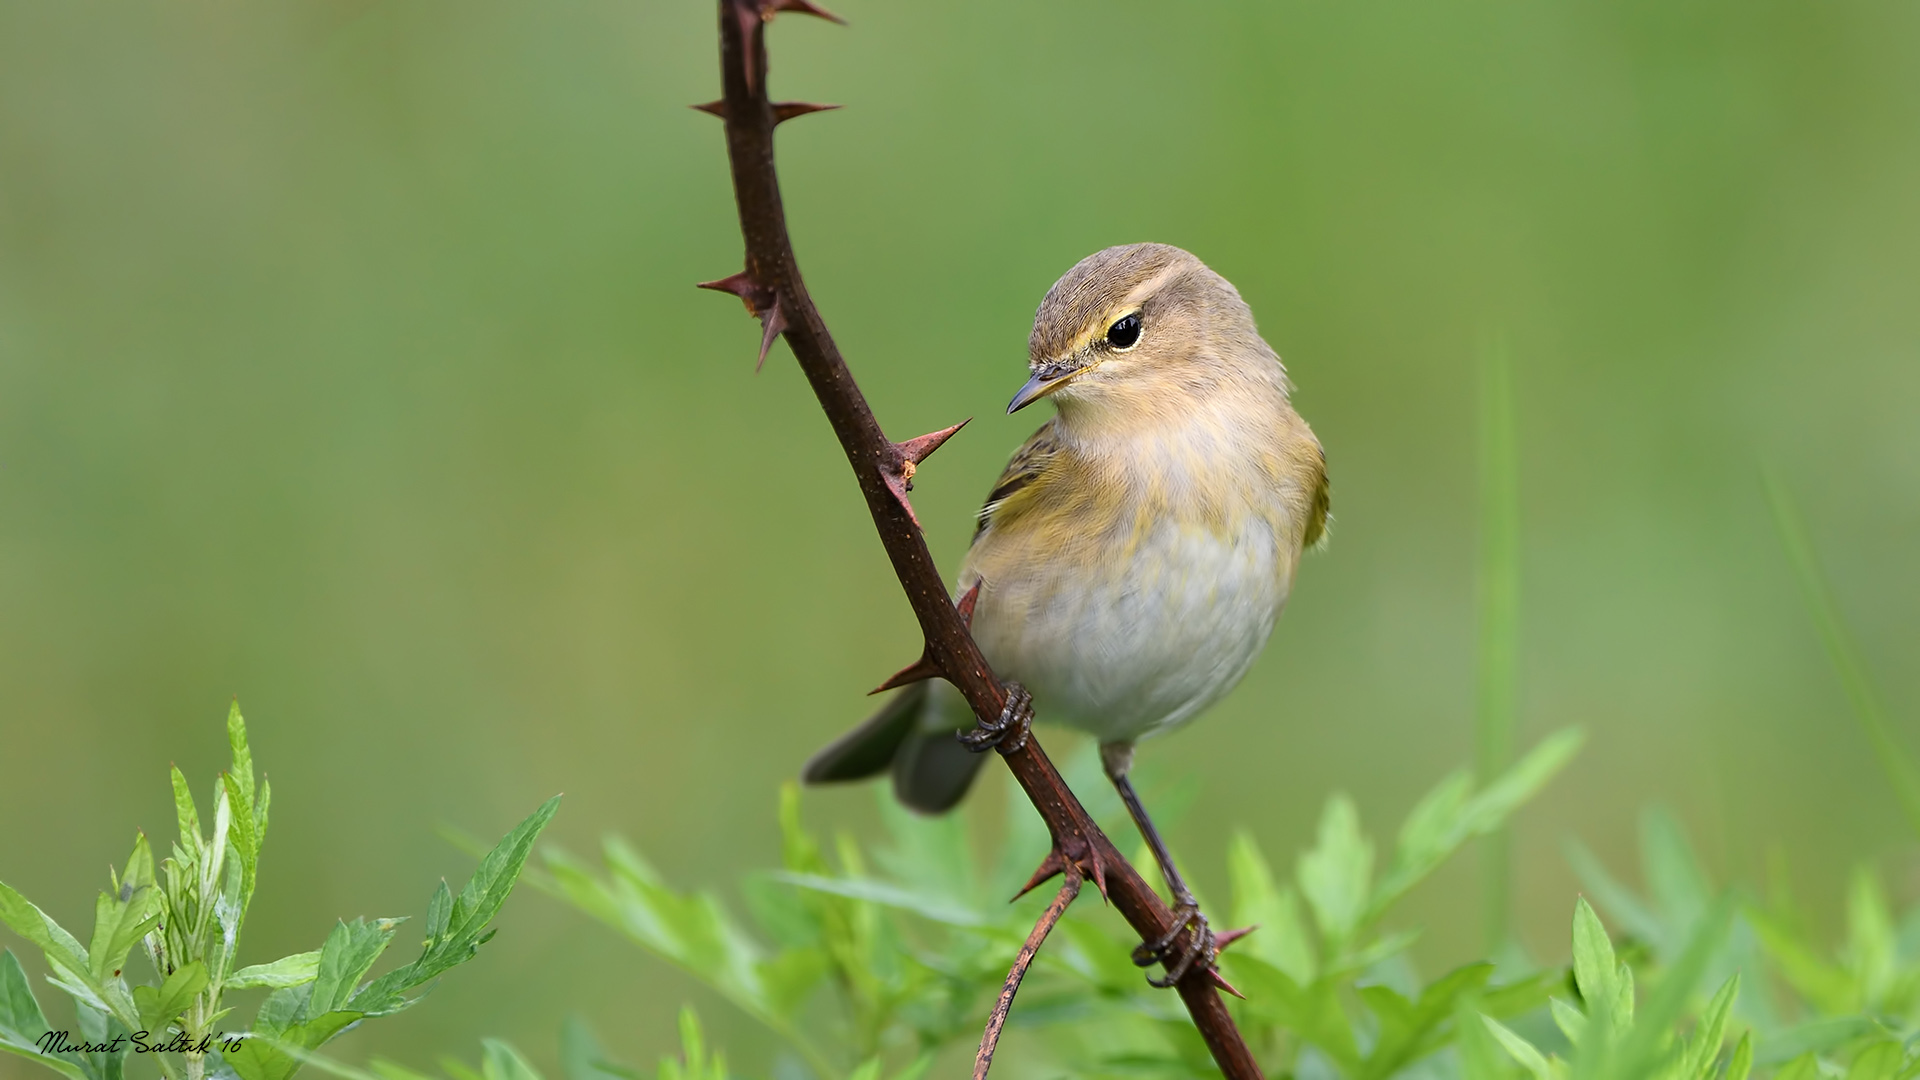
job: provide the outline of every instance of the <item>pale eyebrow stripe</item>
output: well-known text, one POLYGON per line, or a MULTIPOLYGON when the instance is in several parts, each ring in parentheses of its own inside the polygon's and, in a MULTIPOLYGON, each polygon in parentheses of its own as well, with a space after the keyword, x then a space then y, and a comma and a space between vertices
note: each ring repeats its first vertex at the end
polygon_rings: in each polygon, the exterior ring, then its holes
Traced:
POLYGON ((1128 294, 1123 303, 1124 307, 1133 307, 1157 291, 1177 274, 1184 272, 1187 268, 1183 263, 1176 261, 1145 282, 1138 286, 1128 294))
MULTIPOLYGON (((1188 268, 1182 262, 1175 262, 1132 290, 1121 303, 1117 310, 1135 308, 1146 298, 1156 292, 1171 279, 1188 268)), ((1057 363, 1078 352, 1094 339, 1105 332, 1104 322, 1095 325, 1077 336, 1071 346, 1063 354, 1048 358, 1047 363, 1057 363)))

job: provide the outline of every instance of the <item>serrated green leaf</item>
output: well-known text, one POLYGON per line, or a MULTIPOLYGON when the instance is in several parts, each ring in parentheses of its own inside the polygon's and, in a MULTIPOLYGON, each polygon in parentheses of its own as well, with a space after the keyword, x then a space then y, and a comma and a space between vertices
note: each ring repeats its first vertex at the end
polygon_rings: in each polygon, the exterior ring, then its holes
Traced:
POLYGON ((194 856, 201 840, 199 819, 196 805, 185 776, 175 765, 170 771, 180 841, 189 859, 194 856))
POLYGON ((1328 800, 1319 825, 1317 845, 1299 858, 1295 876, 1331 954, 1340 951, 1335 945, 1344 945, 1356 928, 1367 903, 1373 860, 1373 846, 1361 831, 1358 812, 1350 798, 1337 793, 1328 800))
POLYGON ((227 890, 237 908, 242 912, 248 906, 257 881, 257 872, 262 839, 251 801, 251 793, 243 788, 233 773, 222 774, 221 781, 225 789, 226 803, 231 808, 228 835, 231 851, 239 870, 238 888, 227 890))
POLYGON ((1270 867, 1249 833, 1238 831, 1229 844, 1228 867, 1232 899, 1230 925, 1260 928, 1237 947, 1279 967, 1298 983, 1309 983, 1314 980, 1317 966, 1312 940, 1299 912, 1294 891, 1279 886, 1270 867))
POLYGON ((1410 1003, 1396 993, 1389 997, 1369 992, 1384 988, 1367 987, 1360 991, 1379 1021, 1378 1030, 1364 1067, 1357 1075, 1364 1080, 1375 1080, 1395 1075, 1407 1066, 1438 1049, 1443 1044, 1439 1029, 1452 1017, 1458 1002, 1477 993, 1493 972, 1493 964, 1478 963, 1457 968, 1423 989, 1418 999, 1410 1003))
POLYGON ((236 1049, 223 1052, 223 1060, 241 1080, 286 1080, 305 1063, 305 1054, 319 1048, 365 1015, 355 1011, 336 1011, 322 1014, 302 1023, 297 1023, 271 1034, 261 1033, 248 1035, 236 1049))
POLYGON ((10 950, 0 950, 0 1049, 41 1064, 73 1080, 86 1080, 86 1074, 78 1062, 68 1055, 53 1055, 42 1053, 39 1041, 50 1028, 17 959, 10 950))
POLYGON ((1577 901, 1573 929, 1573 966, 1576 982, 1589 1020, 1605 1012, 1607 1027, 1615 1032, 1624 1027, 1614 1010, 1618 1008, 1621 970, 1606 930, 1583 896, 1577 901))
POLYGON ((30 1042, 47 1029, 46 1019, 32 991, 26 976, 18 960, 10 950, 0 950, 0 1035, 26 1039, 30 1042))
POLYGON ((321 951, 315 951, 290 955, 267 964, 250 966, 237 970, 225 980, 224 986, 228 989, 272 988, 278 989, 296 986, 313 981, 317 974, 321 951))
MULTIPOLYGON (((128 1029, 107 1012, 82 1004, 76 1010, 76 1022, 82 1041, 96 1045, 110 1045, 116 1036, 125 1037, 128 1029)), ((90 1080, 123 1080, 125 1059, 131 1049, 130 1043, 123 1041, 118 1052, 101 1051, 77 1054, 77 1059, 90 1080)))
POLYGON ((402 919, 381 919, 371 923, 362 918, 350 922, 338 921, 320 951, 307 1009, 309 1014, 316 1015, 342 1010, 353 997, 360 981, 389 945, 402 919))
POLYGON ((143 1027, 154 1032, 164 1031, 169 1024, 192 1003, 194 998, 206 987, 209 977, 205 964, 196 960, 184 965, 171 974, 159 988, 144 985, 133 987, 132 994, 143 1027))
POLYGON ((1582 1042, 1588 1027, 1586 1015, 1574 1006, 1557 997, 1549 999, 1551 1016, 1555 1024, 1571 1044, 1577 1048, 1582 1042))
POLYGON ((160 917, 161 894, 151 885, 136 885, 128 879, 118 894, 104 891, 97 896, 95 924, 88 954, 88 967, 94 981, 101 984, 119 974, 133 946, 156 925, 160 917))
POLYGON ((1364 923, 1379 918, 1401 897, 1469 839, 1485 835, 1501 827, 1509 816, 1548 783, 1576 755, 1585 738, 1579 729, 1566 729, 1546 738, 1492 782, 1462 802, 1463 784, 1455 775, 1447 778, 1417 805, 1403 829, 1394 860, 1368 902, 1364 923))
POLYGON ((409 1007, 417 998, 408 999, 405 995, 430 983, 442 973, 472 958, 490 935, 486 928, 509 896, 541 831, 557 811, 560 797, 555 795, 507 834, 487 853, 447 914, 445 931, 431 937, 419 958, 376 979, 351 998, 350 1009, 373 1015, 383 1015, 409 1007))
POLYGON ((245 724, 236 698, 231 703, 226 725, 231 753, 231 769, 229 775, 233 776, 239 790, 245 797, 242 804, 251 810, 253 800, 254 780, 253 762, 248 744, 245 724))
POLYGON ((257 1010, 250 1031, 261 1034, 275 1035, 298 1022, 306 1013, 311 990, 310 983, 304 983, 275 990, 267 995, 257 1010))
POLYGON ((1740 978, 1738 972, 1722 984, 1697 1022, 1695 1035, 1681 1064, 1681 1075, 1687 1080, 1704 1079, 1710 1075, 1724 1041, 1726 1024, 1740 987, 1740 978))
POLYGON ((506 835, 485 857, 456 900, 449 916, 447 935, 452 940, 472 940, 495 917, 516 883, 534 844, 559 807, 560 796, 554 796, 506 835))
MULTIPOLYGON (((1299 1037, 1315 1046, 1346 1072, 1357 1072, 1361 1063, 1359 1049, 1354 1035, 1352 1022, 1342 1005, 1338 986, 1325 979, 1311 985, 1292 989, 1292 1025, 1299 1037)), ((1275 968, 1266 968, 1284 980, 1286 976, 1275 968)), ((1250 967, 1261 963, 1257 960, 1252 960, 1250 967)))
MULTIPOLYGON (((1376 1056, 1382 1052, 1393 1053, 1410 1038, 1415 1018, 1415 1004, 1393 989, 1384 985, 1374 984, 1357 988, 1356 994, 1373 1014, 1377 1023, 1376 1056)), ((1374 1069, 1368 1069, 1368 1075, 1385 1075, 1374 1069)))
POLYGON ((1473 776, 1465 770, 1458 770, 1445 777, 1417 802, 1403 823, 1397 837, 1396 862, 1406 864, 1423 864, 1441 860, 1456 844, 1468 803, 1473 793, 1473 776))
POLYGON ((65 966, 83 972, 89 971, 87 950, 55 921, 9 886, 0 882, 0 917, 14 932, 42 949, 48 956, 50 962, 60 961, 65 966))
POLYGON ((630 937, 636 943, 694 972, 751 1013, 772 1016, 756 971, 761 956, 758 946, 729 919, 715 897, 702 894, 683 896, 666 887, 636 854, 611 840, 607 846, 607 861, 615 876, 611 882, 601 882, 588 868, 559 852, 548 852, 548 866, 561 893, 575 905, 630 937))
POLYGON ((269 814, 271 799, 271 783, 263 776, 260 781, 258 796, 255 805, 256 833, 262 845, 267 833, 270 819, 269 814))
POLYGON ((453 899, 449 887, 443 878, 430 900, 426 923, 426 931, 425 948, 432 948, 446 937, 452 912, 453 899))

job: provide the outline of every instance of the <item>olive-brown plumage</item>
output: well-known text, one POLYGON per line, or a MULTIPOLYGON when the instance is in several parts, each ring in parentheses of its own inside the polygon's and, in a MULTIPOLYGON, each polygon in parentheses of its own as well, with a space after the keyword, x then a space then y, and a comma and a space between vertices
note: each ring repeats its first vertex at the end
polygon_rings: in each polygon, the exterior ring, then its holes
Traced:
MULTIPOLYGON (((1031 690, 1037 717, 1093 732, 1121 772, 1136 740, 1184 723, 1235 685, 1261 650, 1285 602, 1301 552, 1324 534, 1330 504, 1322 447, 1292 406, 1285 368, 1257 331, 1250 311, 1232 285, 1184 250, 1156 243, 1109 248, 1081 261, 1054 285, 1040 305, 1029 342, 1030 380, 1014 398, 1010 411, 1050 397, 1058 412, 1017 451, 985 502, 958 583, 961 592, 980 584, 971 630, 996 673, 1031 690)), ((957 802, 981 759, 955 744, 950 733, 971 723, 969 713, 947 686, 909 687, 866 724, 815 756, 805 775, 814 782, 867 776, 891 764, 900 798, 918 809, 939 812, 957 802)))
MULTIPOLYGON (((1011 400, 1009 412, 1050 397, 1058 411, 1018 450, 985 501, 958 582, 961 596, 978 587, 971 632, 997 675, 1030 691, 1035 716, 1091 732, 1099 741, 1104 765, 1168 878, 1181 926, 1196 920, 1195 946, 1171 957, 1179 927, 1142 956, 1167 962, 1167 986, 1196 961, 1211 962, 1211 937, 1193 899, 1127 778, 1136 741, 1187 722, 1239 682, 1265 644, 1289 594, 1301 553, 1325 534, 1331 498, 1321 445, 1291 404, 1287 374, 1234 287, 1189 253, 1168 245, 1138 244, 1106 249, 1078 263, 1050 289, 1038 309, 1029 343, 1030 379, 1011 400)), ((943 812, 960 800, 984 758, 955 738, 974 718, 946 683, 920 683, 903 689, 867 722, 815 755, 802 774, 810 782, 858 779, 890 769, 901 801, 924 812, 943 812)), ((991 745, 976 733, 969 746, 991 745)))

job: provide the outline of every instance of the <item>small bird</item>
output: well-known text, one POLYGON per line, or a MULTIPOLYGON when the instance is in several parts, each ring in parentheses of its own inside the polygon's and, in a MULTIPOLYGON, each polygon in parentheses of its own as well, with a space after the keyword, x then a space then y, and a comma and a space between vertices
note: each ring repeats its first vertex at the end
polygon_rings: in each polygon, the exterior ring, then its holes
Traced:
MULTIPOLYGON (((1128 779, 1137 741, 1184 725, 1238 683, 1262 650, 1288 597, 1300 555, 1326 535, 1331 495, 1321 445, 1291 404, 1288 375, 1234 286, 1183 249, 1151 243, 1111 247, 1083 259, 1054 284, 1039 306, 1029 343, 1030 378, 1011 399, 1009 414, 1047 397, 1057 411, 1014 455, 982 508, 957 584, 963 596, 976 587, 970 631, 998 677, 1030 694, 1035 715, 1089 732, 1099 741, 1102 762, 1168 879, 1175 904, 1175 933, 1135 960, 1165 963, 1169 986, 1196 961, 1211 963, 1212 941, 1198 908, 1128 779), (1192 923, 1196 948, 1178 957, 1167 955, 1174 936, 1192 923)), ((911 808, 935 814, 955 806, 972 781, 992 741, 956 739, 974 717, 947 683, 921 682, 901 690, 873 717, 812 757, 802 776, 813 783, 862 779, 891 769, 896 795, 911 808)))

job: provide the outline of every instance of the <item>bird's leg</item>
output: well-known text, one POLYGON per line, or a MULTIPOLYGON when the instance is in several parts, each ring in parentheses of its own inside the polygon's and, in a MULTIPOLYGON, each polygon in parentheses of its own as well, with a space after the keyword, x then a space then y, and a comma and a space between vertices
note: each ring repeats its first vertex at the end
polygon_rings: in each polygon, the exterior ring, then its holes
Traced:
POLYGON ((1138 945, 1131 956, 1137 966, 1146 967, 1159 961, 1167 972, 1163 978, 1148 976, 1149 983, 1162 989, 1176 984, 1197 963, 1204 969, 1212 966, 1217 951, 1213 935, 1196 899, 1175 866, 1171 855, 1128 778, 1133 752, 1132 743, 1112 743, 1101 746, 1102 763, 1162 871, 1173 898, 1173 925, 1161 938, 1138 945), (1194 933, 1184 934, 1190 925, 1194 933))
POLYGON ((1018 752, 1026 743, 1033 719, 1032 697, 1018 682, 1005 682, 1006 701, 999 719, 992 723, 981 721, 973 729, 959 734, 959 741, 968 749, 978 754, 997 747, 1005 753, 1018 752))
MULTIPOLYGON (((1099 836, 1099 830, 1048 763, 1044 766, 1057 786, 1051 797, 1075 823, 1069 829, 1049 825, 1053 843, 1045 859, 1013 899, 1020 897, 1055 875, 1064 873, 1071 881, 1091 880, 1105 899, 1107 895, 1105 860, 1094 838, 1099 836)), ((1000 717, 992 722, 980 721, 973 729, 956 733, 963 746, 978 754, 997 748, 1002 755, 1013 755, 1029 748, 1045 762, 1045 756, 1037 742, 1030 743, 1029 737, 1034 716, 1031 695, 1016 681, 1003 682, 1006 698, 1000 717)), ((974 593, 970 592, 963 602, 963 612, 974 593)))

